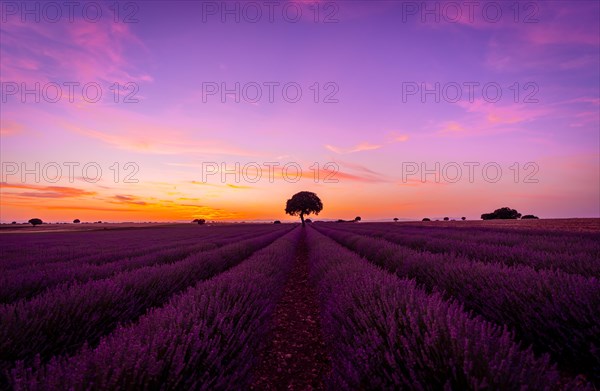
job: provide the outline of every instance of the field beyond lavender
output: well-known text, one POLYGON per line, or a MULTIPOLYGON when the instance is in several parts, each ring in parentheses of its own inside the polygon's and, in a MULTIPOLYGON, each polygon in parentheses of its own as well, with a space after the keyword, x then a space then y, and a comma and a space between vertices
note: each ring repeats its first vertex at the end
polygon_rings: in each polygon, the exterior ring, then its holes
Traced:
POLYGON ((271 224, 187 225, 105 225, 97 230, 78 229, 71 225, 55 231, 29 227, 0 231, 0 389, 32 390, 183 389, 458 389, 546 389, 550 390, 597 389, 600 385, 600 219, 482 222, 354 223, 271 224))

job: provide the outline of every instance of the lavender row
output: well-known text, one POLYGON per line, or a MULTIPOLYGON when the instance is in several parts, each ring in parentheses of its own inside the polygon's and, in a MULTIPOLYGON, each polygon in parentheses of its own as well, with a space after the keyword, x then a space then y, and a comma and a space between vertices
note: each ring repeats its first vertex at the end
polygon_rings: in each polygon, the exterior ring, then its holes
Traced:
POLYGON ((69 261, 71 265, 83 263, 97 264, 113 262, 127 256, 138 256, 150 254, 154 251, 158 251, 169 245, 184 245, 196 243, 208 237, 212 237, 233 231, 239 231, 240 233, 263 232, 275 229, 271 226, 265 225, 225 226, 205 226, 190 225, 182 226, 165 227, 152 229, 146 228, 127 230, 113 230, 109 231, 54 233, 27 235, 20 234, 11 236, 12 246, 16 246, 19 250, 7 253, 5 246, 0 246, 4 250, 0 269, 5 271, 12 270, 30 270, 50 266, 54 263, 69 261))
POLYGON ((538 271, 526 266, 508 267, 504 265, 475 262, 460 257, 416 251, 382 240, 319 227, 319 230, 345 246, 368 258, 372 262, 402 277, 413 278, 429 290, 440 290, 464 304, 467 309, 472 310, 493 322, 505 325, 516 332, 517 338, 528 344, 532 344, 536 352, 550 352, 555 360, 566 370, 587 375, 597 382, 600 371, 600 347, 598 337, 600 333, 600 282, 594 278, 586 278, 557 271, 538 271))
POLYGON ((215 250, 192 255, 181 261, 172 264, 143 267, 130 272, 125 272, 108 279, 73 285, 66 289, 52 289, 30 300, 23 300, 12 304, 0 306, 0 369, 10 367, 15 360, 25 360, 29 362, 38 354, 43 361, 54 355, 73 352, 87 342, 92 345, 96 344, 100 337, 114 329, 118 323, 133 321, 150 308, 162 305, 174 294, 183 290, 199 281, 214 276, 239 263, 254 252, 264 247, 291 229, 287 228, 275 232, 225 246, 215 250))
POLYGON ((292 264, 300 230, 296 229, 255 254, 241 264, 211 280, 199 283, 161 308, 152 310, 133 325, 119 328, 103 339, 95 349, 85 348, 72 357, 55 357, 46 365, 30 369, 20 363, 12 373, 12 385, 15 390, 55 390, 80 389, 93 390, 116 389, 158 389, 165 390, 188 389, 206 390, 213 389, 243 389, 249 386, 252 365, 256 360, 256 353, 269 329, 271 315, 277 302, 292 264))
POLYGON ((432 238, 428 236, 408 234, 395 230, 391 232, 367 227, 356 228, 344 227, 346 231, 384 239, 420 251, 428 251, 434 253, 445 253, 462 256, 478 261, 496 263, 503 263, 507 265, 516 265, 520 264, 530 266, 537 270, 542 269, 556 269, 588 277, 600 277, 600 252, 599 247, 595 242, 591 248, 574 248, 571 253, 563 253, 544 250, 532 250, 529 244, 519 244, 508 246, 497 244, 495 240, 480 242, 470 234, 471 239, 460 240, 444 238, 432 238))
POLYGON ((587 259, 600 259, 600 234, 595 233, 577 234, 561 232, 558 236, 556 232, 548 231, 538 232, 534 234, 524 230, 506 232, 488 228, 465 227, 461 228, 440 227, 430 228, 405 226, 401 224, 394 224, 369 223, 344 227, 354 229, 366 229, 372 232, 397 233, 407 237, 411 237, 418 243, 433 240, 460 242, 464 244, 483 244, 527 249, 529 251, 554 254, 559 254, 573 258, 580 257, 587 259))
MULTIPOLYGON (((358 256, 311 229, 308 234, 309 256, 311 267, 310 280, 317 287, 321 301, 324 331, 332 356, 332 372, 329 379, 330 389, 417 389, 558 389, 561 380, 559 374, 547 357, 536 358, 531 350, 521 350, 507 331, 479 318, 471 319, 457 303, 444 301, 438 293, 430 295, 418 288, 414 282, 391 275, 366 262, 358 256)), ((577 386, 573 381, 570 386, 577 386)))
POLYGON ((177 240, 190 240, 202 235, 206 230, 200 231, 194 227, 173 227, 142 228, 125 230, 119 229, 97 231, 69 232, 55 232, 24 234, 5 234, 5 238, 11 238, 0 243, 0 254, 3 260, 0 266, 1 270, 9 270, 17 268, 70 260, 78 261, 89 257, 101 260, 99 256, 103 255, 109 257, 113 254, 118 254, 117 250, 121 250, 121 255, 134 254, 141 250, 143 251, 153 244, 162 242, 165 237, 179 238, 177 240))
MULTIPOLYGON (((0 276, 0 303, 9 303, 21 298, 30 298, 50 288, 63 283, 67 285, 76 282, 84 282, 109 277, 120 272, 133 270, 140 267, 175 262, 191 254, 216 248, 230 243, 234 240, 242 240, 257 236, 256 232, 241 235, 236 230, 231 232, 208 235, 201 242, 197 239, 190 244, 183 245, 179 244, 169 244, 167 241, 150 253, 134 257, 125 256, 115 261, 101 264, 77 263, 72 261, 60 262, 55 262, 29 270, 18 269, 9 271, 0 276)), ((60 289, 66 289, 65 285, 60 289)))
MULTIPOLYGON (((471 225, 461 226, 462 222, 457 222, 455 225, 438 227, 433 222, 429 223, 406 224, 408 226, 418 228, 422 228, 444 230, 457 230, 471 231, 475 233, 484 230, 488 232, 493 232, 497 234, 512 235, 516 235, 527 238, 538 236, 561 238, 580 238, 584 240, 594 240, 599 236, 599 231, 577 231, 576 228, 583 224, 580 222, 574 222, 569 225, 565 225, 564 228, 554 229, 552 223, 549 225, 544 224, 537 227, 533 227, 529 225, 519 226, 521 222, 513 219, 512 227, 509 227, 500 225, 496 226, 484 225, 471 225)), ((594 222, 599 230, 600 228, 597 218, 594 222)), ((482 220, 477 223, 485 223, 482 220)))

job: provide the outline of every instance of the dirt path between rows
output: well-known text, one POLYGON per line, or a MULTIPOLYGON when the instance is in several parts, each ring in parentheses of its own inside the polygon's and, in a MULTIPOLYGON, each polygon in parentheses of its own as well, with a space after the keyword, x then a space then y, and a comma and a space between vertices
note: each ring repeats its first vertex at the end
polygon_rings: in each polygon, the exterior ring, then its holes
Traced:
POLYGON ((329 359, 321 332, 319 307, 316 292, 308 283, 308 252, 304 233, 303 232, 298 248, 296 260, 289 279, 286 284, 282 297, 276 308, 274 316, 274 329, 266 348, 261 354, 251 389, 256 390, 324 390, 323 378, 329 370, 329 359))

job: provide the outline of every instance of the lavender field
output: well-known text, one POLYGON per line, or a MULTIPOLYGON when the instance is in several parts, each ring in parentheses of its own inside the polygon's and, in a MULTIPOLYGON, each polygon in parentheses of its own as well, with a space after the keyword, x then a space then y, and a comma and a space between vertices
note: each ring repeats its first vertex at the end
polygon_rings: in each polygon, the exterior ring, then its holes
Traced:
POLYGON ((483 226, 467 222, 443 223, 342 223, 284 224, 174 225, 90 231, 42 232, 33 234, 3 233, 0 243, 0 388, 22 390, 189 389, 385 389, 452 390, 511 389, 551 390, 596 389, 600 386, 600 238, 597 220, 588 220, 588 229, 578 231, 549 221, 539 221, 535 227, 483 226))

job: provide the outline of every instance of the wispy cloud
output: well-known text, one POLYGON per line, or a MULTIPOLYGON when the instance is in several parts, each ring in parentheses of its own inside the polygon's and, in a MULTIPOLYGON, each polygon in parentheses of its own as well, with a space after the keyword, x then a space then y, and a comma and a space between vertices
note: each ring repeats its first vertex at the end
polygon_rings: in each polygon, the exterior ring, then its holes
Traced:
POLYGON ((385 135, 384 140, 380 143, 373 143, 365 141, 357 144, 353 146, 345 148, 336 146, 330 144, 326 144, 325 148, 330 151, 340 155, 345 154, 350 154, 358 152, 368 151, 375 150, 382 148, 387 145, 397 143, 407 142, 410 138, 408 134, 395 131, 390 131, 385 135))
POLYGON ((143 119, 138 123, 130 123, 125 127, 116 123, 113 128, 110 119, 106 125, 106 130, 99 130, 72 124, 65 125, 66 128, 76 133, 99 140, 118 149, 132 151, 140 153, 166 155, 197 154, 218 154, 242 156, 252 156, 256 153, 229 144, 223 141, 215 139, 207 139, 197 140, 186 132, 181 130, 168 129, 148 124, 143 119), (172 137, 165 137, 165 133, 170 133, 172 137))
POLYGON ((249 186, 239 185, 227 184, 228 187, 235 189, 253 189, 253 187, 249 186))
POLYGON ((147 205, 147 202, 141 200, 139 197, 130 195, 116 195, 111 198, 114 200, 109 202, 114 203, 123 204, 136 205, 147 205))
MULTIPOLYGON (((127 24, 112 22, 111 18, 102 18, 96 23, 90 23, 78 15, 71 23, 53 23, 49 29, 46 23, 21 23, 16 17, 8 18, 0 27, 3 41, 0 50, 0 63, 3 68, 2 81, 35 81, 43 82, 57 79, 86 82, 94 80, 112 83, 117 82, 147 82, 152 80, 151 76, 139 69, 142 62, 133 63, 130 53, 140 54, 147 51, 140 39, 137 38, 127 24)), ((103 12, 110 13, 110 9, 104 8, 103 12)))
POLYGON ((0 119, 0 136, 6 137, 9 136, 15 135, 22 132, 25 128, 23 125, 15 121, 2 119, 1 121, 0 119))
POLYGON ((55 210, 68 210, 91 211, 114 212, 138 212, 134 209, 122 208, 110 208, 99 206, 85 205, 87 206, 65 205, 48 205, 42 209, 55 210))
MULTIPOLYGON (((314 181, 316 177, 321 181, 327 180, 327 182, 332 183, 347 181, 369 183, 378 183, 388 181, 382 175, 367 169, 355 169, 359 173, 353 173, 346 170, 340 169, 340 166, 351 166, 351 164, 344 163, 337 166, 324 164, 317 169, 303 170, 299 172, 295 172, 283 173, 283 166, 276 166, 271 168, 265 167, 250 167, 242 173, 240 172, 239 177, 243 180, 243 174, 251 178, 263 178, 253 186, 239 185, 239 184, 190 181, 190 183, 195 185, 221 188, 244 189, 254 189, 261 188, 261 183, 270 184, 270 180, 281 182, 289 182, 290 178, 308 181, 314 181)), ((207 179, 218 180, 223 178, 218 175, 207 179)), ((232 176, 233 168, 230 166, 228 175, 232 176)), ((339 163, 337 160, 333 159, 335 163, 339 163)))
POLYGON ((45 186, 25 184, 18 184, 0 183, 0 190, 10 189, 31 190, 26 192, 10 193, 9 194, 27 198, 71 198, 87 196, 93 196, 98 193, 73 187, 53 186, 45 186))
POLYGON ((364 151, 374 150, 378 149, 383 146, 378 144, 373 144, 366 142, 362 142, 352 147, 346 148, 342 148, 326 144, 325 148, 335 153, 340 154, 346 154, 364 151))
POLYGON ((467 102, 459 102, 456 104, 464 110, 464 114, 455 120, 448 120, 442 121, 436 124, 434 129, 435 135, 446 137, 452 136, 459 137, 488 135, 500 133, 513 132, 521 130, 523 125, 547 116, 552 113, 554 109, 548 105, 524 104, 513 104, 501 105, 487 102, 482 99, 478 99, 471 103, 467 102))

